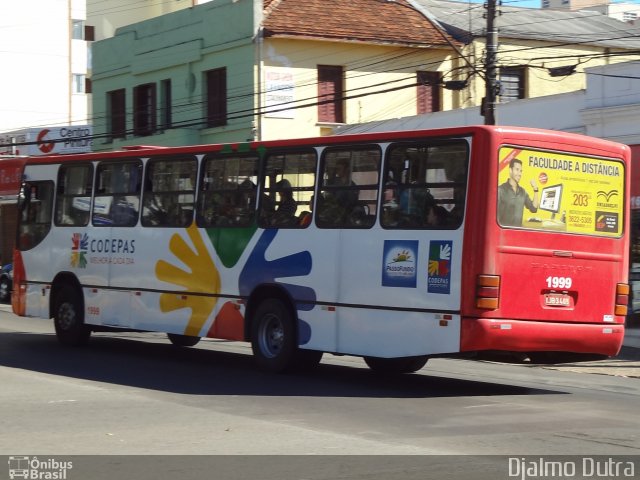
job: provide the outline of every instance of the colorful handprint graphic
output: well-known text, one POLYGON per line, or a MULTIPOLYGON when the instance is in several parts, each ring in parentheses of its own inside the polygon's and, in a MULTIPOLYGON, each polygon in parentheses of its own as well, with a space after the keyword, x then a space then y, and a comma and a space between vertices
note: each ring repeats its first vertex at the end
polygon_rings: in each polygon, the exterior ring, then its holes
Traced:
POLYGON ((191 314, 184 335, 199 336, 203 326, 215 307, 218 299, 210 294, 219 294, 221 285, 220 273, 211 257, 195 224, 187 229, 187 233, 193 245, 189 245, 180 234, 174 234, 171 238, 169 247, 171 252, 186 265, 188 271, 162 260, 158 261, 156 265, 156 275, 159 280, 178 285, 184 288, 185 294, 163 293, 160 297, 160 308, 162 312, 166 313, 185 308, 191 309, 191 314), (194 295, 198 293, 209 295, 194 295))

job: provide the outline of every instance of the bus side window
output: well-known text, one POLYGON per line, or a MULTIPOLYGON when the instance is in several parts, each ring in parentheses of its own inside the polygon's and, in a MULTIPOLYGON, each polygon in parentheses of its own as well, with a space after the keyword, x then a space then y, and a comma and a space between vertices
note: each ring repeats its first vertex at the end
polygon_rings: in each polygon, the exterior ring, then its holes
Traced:
POLYGON ((119 162, 113 161, 108 161, 100 163, 97 168, 95 184, 96 195, 94 199, 92 221, 94 226, 122 226, 131 227, 137 224, 138 218, 142 177, 142 163, 138 160, 124 160, 119 162))
POLYGON ((398 180, 400 193, 399 204, 384 204, 380 223, 384 228, 399 229, 455 229, 461 225, 464 211, 464 199, 466 188, 466 174, 468 158, 467 147, 465 143, 455 141, 447 142, 440 141, 432 144, 420 143, 394 145, 390 147, 385 168, 385 176, 398 180))
POLYGON ((379 147, 361 146, 339 147, 325 150, 322 161, 322 183, 320 187, 320 195, 317 202, 316 222, 320 228, 371 228, 375 222, 381 154, 379 147))
POLYGON ((257 176, 259 157, 252 154, 250 155, 219 155, 205 157, 201 177, 196 219, 198 226, 203 227, 247 227, 255 224, 255 213, 257 182, 257 176))
POLYGON ((93 164, 82 164, 80 165, 61 165, 58 172, 58 178, 55 211, 55 224, 58 226, 86 226, 89 221, 89 216, 92 192, 93 174, 93 164))
POLYGON ((317 159, 314 151, 291 151, 290 152, 270 154, 266 160, 265 173, 261 187, 258 224, 264 228, 305 228, 309 226, 311 219, 301 220, 310 212, 315 184, 317 159))
POLYGON ((185 158, 174 157, 166 158, 157 158, 148 160, 145 175, 142 214, 141 222, 144 227, 186 227, 192 224, 195 199, 195 191, 197 172, 197 160, 190 156, 185 158))

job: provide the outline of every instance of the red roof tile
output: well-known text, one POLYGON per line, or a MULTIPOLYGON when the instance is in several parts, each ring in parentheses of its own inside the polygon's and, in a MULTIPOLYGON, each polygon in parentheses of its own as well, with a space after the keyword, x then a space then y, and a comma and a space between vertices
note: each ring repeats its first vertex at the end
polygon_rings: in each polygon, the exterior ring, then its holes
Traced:
MULTIPOLYGON (((445 39, 444 34, 420 13, 415 10, 404 0, 389 1, 385 0, 264 0, 265 18, 263 24, 265 36, 277 37, 281 36, 382 43, 442 46, 449 45, 445 39)), ((453 43, 458 43, 449 37, 453 43)))
POLYGON ((273 3, 278 3, 279 0, 263 0, 263 7, 265 11, 268 11, 270 7, 273 3))

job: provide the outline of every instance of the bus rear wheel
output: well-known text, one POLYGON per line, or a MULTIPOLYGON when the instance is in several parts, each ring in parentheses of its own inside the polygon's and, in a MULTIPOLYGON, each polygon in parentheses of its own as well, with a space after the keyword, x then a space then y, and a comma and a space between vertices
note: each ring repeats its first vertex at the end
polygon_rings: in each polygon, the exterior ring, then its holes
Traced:
POLYGON ((323 351, 303 350, 298 348, 294 317, 285 303, 279 299, 273 298, 264 301, 258 306, 252 319, 252 332, 251 339, 253 355, 259 368, 265 371, 277 373, 308 370, 318 365, 322 357, 323 351))
POLYGON ((197 336, 192 336, 179 334, 169 333, 167 335, 170 342, 174 345, 182 347, 190 347, 195 346, 199 342, 201 338, 197 336))
POLYGON ((88 341, 91 334, 91 330, 84 322, 84 311, 80 296, 74 288, 64 285, 55 297, 54 316, 54 325, 57 338, 61 344, 69 346, 76 346, 85 345, 88 341))
POLYGON ((399 374, 416 372, 426 365, 428 358, 427 356, 418 356, 390 358, 371 357, 367 356, 363 358, 368 367, 376 373, 389 374, 399 374))

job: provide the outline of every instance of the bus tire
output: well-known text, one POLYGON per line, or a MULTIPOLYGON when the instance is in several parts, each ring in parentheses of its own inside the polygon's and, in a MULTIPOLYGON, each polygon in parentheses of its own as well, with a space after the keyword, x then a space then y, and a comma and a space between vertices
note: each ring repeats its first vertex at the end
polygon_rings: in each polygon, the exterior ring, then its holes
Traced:
POLYGON ((57 338, 60 343, 67 346, 78 346, 85 345, 88 341, 91 334, 91 330, 84 322, 84 308, 78 291, 70 286, 64 285, 57 294, 55 299, 54 316, 54 325, 57 338))
POLYGON ((252 319, 251 330, 251 339, 253 355, 258 366, 261 370, 276 373, 281 373, 293 369, 297 349, 296 332, 293 316, 285 303, 281 299, 271 298, 259 304, 252 319))
POLYGON ((167 336, 171 343, 176 346, 183 347, 191 347, 196 345, 200 341, 201 337, 170 333, 168 333, 167 336))
POLYGON ((389 374, 400 374, 416 372, 426 365, 428 358, 427 356, 416 356, 392 358, 385 358, 365 356, 363 358, 368 367, 376 373, 389 374))

